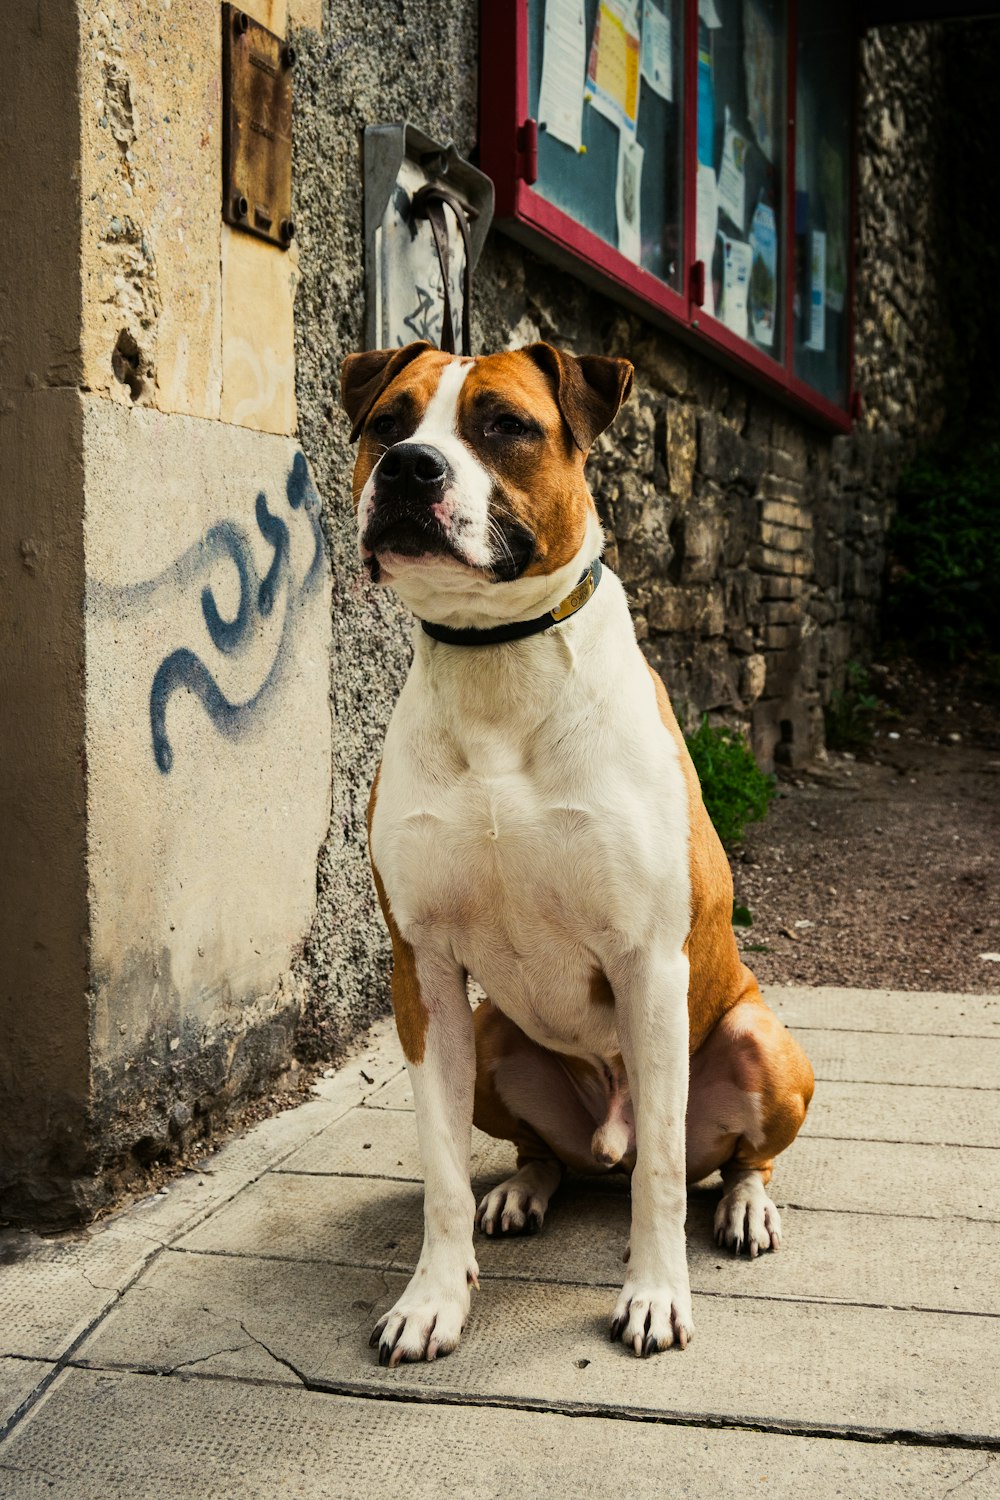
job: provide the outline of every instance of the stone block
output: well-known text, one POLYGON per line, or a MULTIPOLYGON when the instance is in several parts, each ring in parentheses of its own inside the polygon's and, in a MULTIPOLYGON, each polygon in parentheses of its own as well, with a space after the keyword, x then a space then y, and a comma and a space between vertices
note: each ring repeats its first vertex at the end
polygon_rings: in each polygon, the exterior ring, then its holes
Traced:
POLYGON ((689 513, 684 522, 683 545, 682 581, 686 583, 706 583, 714 578, 718 569, 723 542, 723 516, 712 507, 689 513))
POLYGON ((316 862, 329 822, 331 758, 329 695, 330 580, 316 494, 304 457, 292 441, 211 422, 123 408, 95 398, 85 409, 86 541, 87 761, 93 1052, 110 1096, 127 1073, 140 1077, 157 1057, 179 1068, 225 1026, 261 1024, 260 1046, 279 1057, 288 1044, 287 1017, 300 1001, 288 974, 309 927, 316 900, 316 862))
POLYGON ((808 531, 811 527, 811 518, 807 510, 800 504, 784 500, 767 499, 762 503, 760 513, 763 521, 781 527, 808 531))
POLYGON ((667 334, 652 333, 634 345, 630 356, 636 365, 650 381, 671 396, 684 397, 690 393, 691 383, 689 356, 686 350, 667 334))
POLYGON ((665 413, 666 463, 671 493, 684 507, 690 500, 697 453, 697 434, 695 408, 677 400, 668 400, 665 413))
POLYGON ((708 636, 722 635, 725 623, 725 610, 721 582, 707 587, 672 587, 668 585, 653 585, 648 616, 650 627, 655 630, 669 632, 690 632, 708 636))
POLYGON ((784 552, 766 545, 759 544, 750 549, 750 565, 767 573, 776 573, 799 577, 804 577, 808 570, 807 562, 801 554, 784 552))
POLYGON ((748 656, 743 663, 740 679, 740 695, 746 705, 752 705, 762 694, 765 686, 767 665, 765 657, 759 653, 748 656))
POLYGON ((785 552, 799 552, 803 550, 803 533, 799 530, 775 524, 767 520, 762 520, 759 527, 759 536, 764 545, 785 552))
POLYGON ((800 636, 800 627, 796 624, 769 624, 760 627, 759 636, 765 648, 769 651, 784 651, 797 643, 800 636))
POLYGON ((221 389, 220 182, 221 39, 219 9, 200 0, 175 0, 168 14, 153 0, 110 0, 100 8, 90 7, 80 49, 82 131, 80 167, 83 385, 127 406, 136 403, 203 417, 219 418, 221 389))
POLYGON ((796 599, 801 595, 803 585, 800 579, 793 577, 786 577, 764 574, 760 580, 760 598, 765 601, 796 599))
POLYGON ((764 621, 769 624, 794 624, 802 620, 802 599, 789 599, 787 600, 768 600, 761 607, 761 614, 764 621))
POLYGON ((298 275, 298 251, 294 240, 288 251, 224 224, 222 236, 222 373, 221 420, 267 432, 290 435, 296 428, 293 304, 298 275))
POLYGON ((698 466, 702 474, 725 487, 741 487, 752 493, 757 489, 765 467, 765 454, 759 447, 746 439, 715 413, 702 411, 698 419, 698 466))

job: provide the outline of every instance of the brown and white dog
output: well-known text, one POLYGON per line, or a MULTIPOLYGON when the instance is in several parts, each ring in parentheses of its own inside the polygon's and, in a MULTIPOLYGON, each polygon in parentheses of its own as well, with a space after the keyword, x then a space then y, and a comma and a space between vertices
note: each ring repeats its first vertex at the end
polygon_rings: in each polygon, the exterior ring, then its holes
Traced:
POLYGON ((415 1275, 373 1334, 381 1364, 435 1357, 456 1348, 477 1280, 473 1223, 494 1235, 538 1229, 565 1166, 592 1172, 620 1168, 632 1173, 632 1223, 627 1278, 612 1315, 611 1334, 642 1355, 687 1342, 694 1331, 685 1246, 686 1185, 721 1168, 724 1189, 714 1222, 719 1242, 752 1255, 780 1244, 779 1213, 766 1192, 774 1157, 792 1143, 814 1090, 809 1060, 765 1003, 733 940, 731 875, 662 683, 639 652, 622 585, 598 561, 604 537, 583 473, 588 450, 630 391, 633 367, 625 360, 568 356, 545 344, 475 359, 453 357, 419 344, 349 356, 342 372, 342 399, 360 443, 354 481, 361 555, 374 581, 393 587, 418 618, 412 667, 392 716, 369 808, 370 850, 378 894, 394 947, 392 1000, 413 1089, 425 1183, 425 1238, 415 1275), (517 1147, 517 1172, 475 1206, 468 1173, 472 1121, 517 1147), (473 1014, 467 996, 468 975, 490 996, 473 1014))

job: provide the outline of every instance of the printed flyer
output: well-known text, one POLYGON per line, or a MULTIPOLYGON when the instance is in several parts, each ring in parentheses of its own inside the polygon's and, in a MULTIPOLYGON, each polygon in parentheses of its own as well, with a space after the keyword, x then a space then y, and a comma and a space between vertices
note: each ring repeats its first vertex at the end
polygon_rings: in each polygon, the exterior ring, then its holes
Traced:
POLYGON ((777 81, 775 65, 776 40, 763 0, 743 0, 744 58, 749 122, 761 150, 769 162, 776 162, 773 120, 777 81))
POLYGON ((826 233, 814 230, 811 235, 810 274, 809 335, 803 347, 819 352, 825 351, 826 296, 826 233))
POLYGON ((623 130, 619 135, 619 146, 616 188, 616 207, 619 251, 638 265, 641 259, 641 226, 640 221, 641 177, 644 152, 642 147, 623 130))
POLYGON ((755 209, 749 238, 752 255, 749 289, 749 307, 751 331, 755 341, 769 348, 775 343, 777 285, 777 236, 774 210, 761 200, 755 209))
POLYGON ((718 197, 715 171, 699 162, 697 169, 696 186, 696 259, 702 261, 705 267, 705 300, 703 305, 706 313, 715 315, 712 269, 718 221, 718 197))
POLYGON ((584 0, 546 0, 543 63, 538 109, 540 120, 549 136, 580 152, 582 147, 583 90, 586 60, 586 36, 584 0))
POLYGON ((737 226, 741 234, 745 232, 746 194, 745 161, 747 142, 732 126, 729 105, 725 109, 725 124, 723 140, 723 151, 718 180, 718 197, 720 210, 737 226))
POLYGON ((640 73, 640 36, 638 0, 599 0, 586 77, 587 99, 596 110, 634 136, 637 128, 640 73))
POLYGON ((641 75, 653 91, 670 103, 673 98, 671 17, 668 10, 661 9, 653 0, 645 0, 643 10, 641 48, 641 75))
POLYGON ((723 251, 723 281, 721 319, 728 328, 743 339, 748 338, 748 294, 752 262, 752 247, 745 242, 733 239, 720 233, 723 251))

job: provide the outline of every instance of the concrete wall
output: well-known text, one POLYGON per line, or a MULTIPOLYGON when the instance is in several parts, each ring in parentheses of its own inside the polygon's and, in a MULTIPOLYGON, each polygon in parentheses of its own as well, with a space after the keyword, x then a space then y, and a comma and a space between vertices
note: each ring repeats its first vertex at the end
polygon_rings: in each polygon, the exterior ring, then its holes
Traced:
MULTIPOLYGON (((221 225, 220 9, 213 1, 80 4, 16 14, 0 65, 0 94, 7 109, 5 202, 24 202, 32 252, 11 244, 3 252, 3 507, 0 558, 4 587, 3 801, 0 813, 3 908, 0 1077, 0 1216, 56 1223, 93 1214, 157 1157, 169 1158, 222 1120, 233 1101, 266 1085, 290 1062, 305 987, 292 971, 315 912, 317 852, 328 830, 330 791, 330 577, 314 481, 295 433, 292 309, 298 257, 221 225)), ((249 5, 263 22, 285 28, 284 5, 249 5)))

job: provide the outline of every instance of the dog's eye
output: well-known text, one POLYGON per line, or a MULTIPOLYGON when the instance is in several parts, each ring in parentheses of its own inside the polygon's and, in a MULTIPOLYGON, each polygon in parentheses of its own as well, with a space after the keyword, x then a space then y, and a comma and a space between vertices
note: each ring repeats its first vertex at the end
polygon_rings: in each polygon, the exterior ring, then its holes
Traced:
POLYGON ((492 425, 491 431, 504 436, 519 436, 525 433, 527 429, 524 423, 518 418, 512 414, 503 414, 495 419, 492 425))
POLYGON ((371 430, 378 436, 388 436, 394 429, 396 425, 395 418, 387 414, 382 414, 374 419, 371 425, 371 430))

